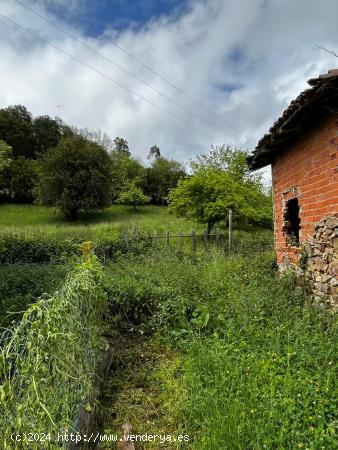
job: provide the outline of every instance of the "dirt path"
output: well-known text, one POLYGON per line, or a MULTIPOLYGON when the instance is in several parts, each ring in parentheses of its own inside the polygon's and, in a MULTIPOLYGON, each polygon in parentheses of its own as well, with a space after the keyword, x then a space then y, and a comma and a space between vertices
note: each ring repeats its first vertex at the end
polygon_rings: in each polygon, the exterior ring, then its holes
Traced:
MULTIPOLYGON (((112 337, 110 341, 113 357, 110 371, 101 401, 101 416, 99 420, 100 432, 108 435, 117 434, 121 436, 129 433, 141 435, 150 434, 165 435, 177 433, 174 419, 171 415, 168 406, 170 402, 168 398, 164 398, 163 379, 163 372, 173 364, 174 357, 172 353, 148 339, 132 335, 123 334, 112 337)), ((146 442, 136 442, 134 450, 149 449, 161 449, 170 450, 180 448, 172 443, 146 442)), ((125 450, 133 450, 133 446, 112 443, 100 443, 97 448, 125 450)))

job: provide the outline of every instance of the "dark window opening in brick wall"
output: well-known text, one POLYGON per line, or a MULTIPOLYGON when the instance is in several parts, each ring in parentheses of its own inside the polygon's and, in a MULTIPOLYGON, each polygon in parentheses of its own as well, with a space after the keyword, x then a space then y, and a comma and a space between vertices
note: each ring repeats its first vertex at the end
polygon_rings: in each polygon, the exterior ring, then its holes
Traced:
POLYGON ((285 206, 284 213, 283 232, 285 233, 288 243, 292 245, 299 245, 300 223, 301 221, 299 215, 299 209, 298 198, 294 198, 289 200, 288 200, 285 206))

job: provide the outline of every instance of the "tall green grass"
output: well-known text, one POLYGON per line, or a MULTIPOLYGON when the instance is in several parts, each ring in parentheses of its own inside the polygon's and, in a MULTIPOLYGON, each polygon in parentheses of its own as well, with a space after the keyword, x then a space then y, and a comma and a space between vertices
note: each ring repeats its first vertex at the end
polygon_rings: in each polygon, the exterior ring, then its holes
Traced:
POLYGON ((104 346, 103 334, 104 330, 104 323, 102 319, 106 309, 106 297, 103 287, 103 269, 93 260, 85 263, 74 269, 69 275, 63 287, 52 296, 43 298, 28 308, 18 326, 1 334, 2 345, 0 356, 0 414, 1 448, 6 449, 20 448, 37 449, 44 448, 55 449, 66 445, 56 441, 58 433, 68 432, 76 430, 79 411, 92 395, 95 370, 104 346), (45 441, 23 440, 17 445, 11 438, 12 433, 22 435, 29 433, 46 433, 45 441))
POLYGON ((36 302, 38 298, 47 292, 52 292, 62 284, 67 270, 64 266, 50 264, 46 265, 30 264, 12 264, 0 266, 0 333, 2 327, 9 327, 20 320, 24 312, 29 304, 36 302))
POLYGON ((331 310, 320 310, 309 303, 301 287, 296 284, 292 274, 276 276, 272 252, 227 258, 211 255, 195 258, 176 252, 167 251, 136 258, 113 265, 110 274, 111 285, 110 306, 113 317, 123 328, 145 334, 156 335, 159 340, 179 352, 179 361, 175 363, 175 370, 168 370, 165 364, 157 370, 156 381, 162 388, 161 396, 166 400, 166 407, 170 414, 170 424, 175 421, 176 429, 192 437, 188 448, 196 450, 277 449, 336 449, 338 440, 338 324, 337 317, 331 310))
MULTIPOLYGON (((193 228, 197 233, 197 253, 203 254, 205 245, 203 234, 203 226, 186 220, 177 218, 169 214, 167 208, 148 205, 135 212, 131 208, 121 205, 114 205, 101 213, 80 216, 77 221, 70 223, 65 222, 59 213, 53 213, 52 208, 32 205, 0 205, 0 264, 10 264, 15 262, 26 263, 59 263, 71 257, 79 257, 81 253, 81 244, 85 241, 91 241, 95 253, 101 260, 106 261, 128 251, 135 251, 135 242, 139 242, 147 236, 153 236, 156 231, 158 238, 158 245, 166 245, 165 232, 170 232, 170 245, 188 252, 192 250, 192 240, 190 234, 193 228), (181 230, 185 236, 181 242, 177 235, 181 230)), ((234 229, 232 247, 232 252, 259 251, 272 245, 272 230, 266 230, 246 231, 234 229)), ((227 250, 227 237, 225 224, 220 223, 222 228, 221 245, 220 251, 227 250)), ((209 248, 212 252, 216 247, 214 234, 209 241, 209 248)), ((154 239, 148 243, 154 243, 154 239)))
POLYGON ((73 236, 73 237, 80 236, 87 239, 94 239, 109 238, 117 229, 130 230, 139 229, 145 232, 151 232, 156 231, 164 233, 165 230, 176 231, 190 231, 195 228, 204 228, 195 223, 169 214, 167 207, 150 205, 140 206, 135 212, 132 207, 123 205, 113 205, 103 211, 89 214, 80 214, 77 220, 73 222, 66 222, 60 213, 49 207, 30 205, 2 204, 0 207, 0 229, 5 230, 9 228, 16 233, 35 233, 37 236, 41 233, 62 238, 73 236))

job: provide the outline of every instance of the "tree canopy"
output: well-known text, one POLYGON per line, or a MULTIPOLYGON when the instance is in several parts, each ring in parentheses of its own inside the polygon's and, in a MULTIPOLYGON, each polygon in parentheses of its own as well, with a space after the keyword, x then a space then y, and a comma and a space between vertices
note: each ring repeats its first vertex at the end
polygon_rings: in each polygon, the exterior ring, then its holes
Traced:
POLYGON ((0 141, 0 175, 5 171, 10 164, 11 160, 12 160, 13 152, 12 147, 8 145, 5 141, 1 140, 0 141))
POLYGON ((120 194, 118 200, 118 202, 124 204, 131 205, 133 206, 135 211, 137 210, 137 205, 140 205, 145 204, 149 202, 149 197, 145 196, 143 192, 140 188, 136 186, 134 182, 132 182, 125 185, 123 190, 120 194))
POLYGON ((20 156, 29 159, 36 159, 45 153, 51 148, 55 147, 62 137, 69 136, 73 134, 70 128, 59 118, 52 118, 48 115, 40 116, 33 118, 32 114, 28 111, 26 107, 22 105, 15 105, 0 109, 0 138, 13 148, 13 155, 15 158, 20 156))
POLYGON ((224 147, 212 148, 211 154, 199 156, 196 161, 191 164, 195 173, 190 177, 179 181, 177 188, 172 190, 169 195, 169 207, 171 211, 179 216, 189 218, 207 224, 207 229, 209 233, 215 223, 226 219, 229 209, 233 210, 234 218, 238 223, 268 226, 272 225, 272 204, 271 197, 265 194, 264 187, 257 176, 252 177, 243 163, 243 157, 246 153, 236 149, 232 154, 230 147, 224 147))
POLYGON ((114 142, 107 133, 99 129, 92 130, 87 128, 83 128, 79 129, 74 127, 73 132, 82 136, 88 140, 95 142, 103 147, 107 152, 111 152, 114 151, 115 146, 114 142))
POLYGON ((262 181, 262 175, 258 172, 251 172, 247 164, 246 159, 249 153, 247 151, 237 148, 233 148, 228 145, 220 145, 211 147, 210 153, 198 155, 195 160, 189 162, 193 172, 193 174, 203 169, 227 171, 235 180, 240 182, 245 181, 252 181, 260 184, 262 181))
POLYGON ((144 193, 149 196, 151 203, 156 204, 167 204, 169 192, 171 189, 176 187, 179 180, 187 175, 182 164, 174 160, 170 160, 160 156, 153 158, 151 166, 146 169, 146 175, 144 183, 144 193))
POLYGON ((116 137, 113 142, 114 142, 114 146, 113 150, 116 152, 126 153, 126 154, 130 155, 129 145, 127 140, 121 137, 116 137))
POLYGON ((159 158, 161 155, 160 149, 157 145, 153 145, 150 149, 149 151, 148 158, 149 159, 155 158, 159 158))
POLYGON ((58 207, 65 215, 67 219, 74 219, 79 211, 87 212, 104 208, 111 202, 111 162, 108 153, 98 144, 91 142, 80 136, 73 137, 63 138, 54 149, 50 150, 41 161, 39 182, 37 190, 38 194, 38 198, 41 203, 58 207))
POLYGON ((121 192, 125 190, 127 185, 128 187, 132 181, 137 187, 141 188, 145 177, 145 169, 141 162, 136 158, 125 152, 118 152, 114 151, 110 154, 111 162, 111 166, 112 200, 116 200, 120 196, 121 192))
POLYGON ((10 106, 6 108, 0 109, 0 138, 13 148, 13 157, 22 156, 28 158, 34 158, 35 154, 35 143, 33 125, 33 119, 31 114, 27 109, 27 108, 21 105, 17 105, 13 106, 10 106))
MULTIPOLYGON (((54 151, 55 147, 61 152, 59 145, 65 138, 82 137, 83 141, 95 143, 105 149, 109 156, 110 186, 108 190, 111 195, 110 201, 117 201, 123 193, 127 192, 131 184, 138 189, 155 204, 166 204, 169 190, 177 185, 178 180, 186 175, 182 165, 176 161, 167 159, 162 156, 158 145, 153 145, 150 149, 149 154, 150 166, 146 167, 139 159, 132 155, 128 142, 125 138, 117 136, 113 141, 106 132, 99 130, 92 130, 85 128, 81 129, 68 126, 58 117, 53 118, 47 115, 34 117, 24 105, 15 105, 0 109, 0 138, 11 151, 10 158, 5 157, 4 150, 0 150, 0 182, 0 201, 9 201, 32 202, 38 198, 46 202, 53 202, 42 188, 42 181, 37 185, 37 168, 42 174, 48 160, 49 174, 45 170, 46 179, 52 180, 54 171, 58 171, 58 162, 54 151), (55 170, 52 163, 56 164, 55 170)), ((58 202, 65 205, 65 199, 58 202)), ((86 209, 82 205, 79 209, 86 209)), ((65 179, 69 176, 65 173, 65 179)))

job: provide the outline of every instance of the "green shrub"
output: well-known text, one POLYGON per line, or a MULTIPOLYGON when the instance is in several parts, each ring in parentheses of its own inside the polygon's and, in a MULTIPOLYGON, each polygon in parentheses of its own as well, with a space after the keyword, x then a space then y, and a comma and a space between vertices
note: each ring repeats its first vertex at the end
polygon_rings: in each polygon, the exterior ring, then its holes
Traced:
POLYGON ((63 263, 71 258, 80 258, 82 255, 82 242, 90 240, 93 253, 102 261, 114 259, 121 254, 128 252, 132 254, 137 254, 146 252, 152 245, 151 240, 143 233, 136 229, 131 231, 127 240, 123 231, 117 230, 111 230, 109 236, 105 235, 100 237, 95 237, 91 241, 91 234, 82 232, 68 233, 50 233, 44 234, 42 230, 33 231, 24 233, 10 230, 0 233, 0 264, 10 264, 18 262, 23 263, 35 263, 39 264, 48 263, 63 263))
POLYGON ((19 320, 29 304, 33 303, 42 295, 47 292, 53 292, 62 282, 66 273, 66 267, 59 265, 15 264, 10 265, 5 265, 0 267, 0 327, 8 327, 19 320))
MULTIPOLYGON (((0 355, 0 378, 1 382, 0 425, 2 432, 2 449, 14 448, 10 437, 11 433, 21 433, 28 432, 43 433, 50 432, 52 440, 56 438, 58 432, 75 429, 78 411, 92 395, 95 370, 104 346, 104 323, 102 319, 106 309, 106 296, 104 288, 104 278, 101 266, 93 259, 77 267, 67 278, 65 285, 51 297, 42 299, 28 308, 18 326, 2 335, 3 346, 0 355)), ((41 443, 21 442, 23 448, 36 449, 41 448, 41 443)), ((60 444, 48 442, 46 448, 59 448, 60 444)))
MULTIPOLYGON (((82 253, 82 242, 86 240, 84 235, 83 240, 80 236, 61 238, 59 236, 41 235, 33 233, 24 235, 20 233, 18 234, 9 232, 0 234, 0 263, 5 264, 9 264, 17 262, 32 263, 51 263, 63 262, 67 259, 75 257, 81 257, 82 253)), ((94 250, 100 258, 110 257, 116 252, 123 250, 124 243, 115 234, 111 239, 99 240, 97 244, 93 243, 94 250)))
POLYGON ((52 237, 32 234, 25 235, 8 232, 0 235, 0 264, 9 264, 17 262, 30 263, 45 263, 61 261, 64 257, 72 257, 81 255, 81 244, 71 238, 63 240, 56 239, 52 237))

